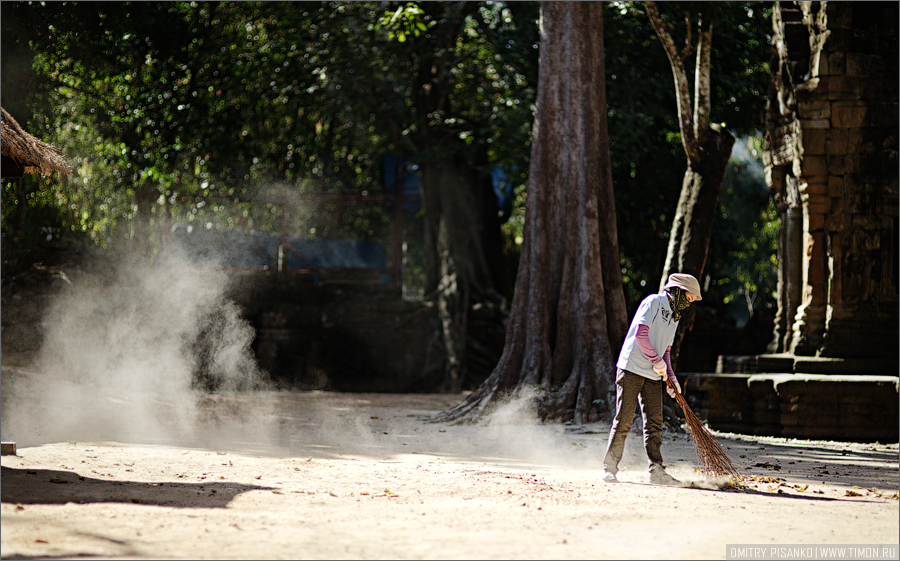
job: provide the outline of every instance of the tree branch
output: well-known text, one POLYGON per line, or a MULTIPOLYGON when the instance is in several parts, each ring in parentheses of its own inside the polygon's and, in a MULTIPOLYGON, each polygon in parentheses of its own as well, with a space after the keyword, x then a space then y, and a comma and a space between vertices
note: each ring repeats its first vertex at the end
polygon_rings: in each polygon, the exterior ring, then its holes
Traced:
POLYGON ((676 98, 683 146, 688 158, 695 161, 699 159, 699 146, 694 132, 693 119, 690 100, 690 93, 684 63, 678 51, 672 38, 667 31, 658 10, 655 2, 647 1, 644 4, 649 18, 668 56, 673 73, 676 89, 676 98))
POLYGON ((686 10, 685 15, 686 32, 685 45, 679 56, 682 61, 695 52, 696 48, 692 43, 691 34, 691 27, 692 29, 690 12, 686 10))
POLYGON ((710 126, 711 100, 711 81, 710 77, 712 30, 712 23, 708 23, 705 30, 700 33, 695 75, 695 81, 694 134, 698 141, 702 142, 710 126))

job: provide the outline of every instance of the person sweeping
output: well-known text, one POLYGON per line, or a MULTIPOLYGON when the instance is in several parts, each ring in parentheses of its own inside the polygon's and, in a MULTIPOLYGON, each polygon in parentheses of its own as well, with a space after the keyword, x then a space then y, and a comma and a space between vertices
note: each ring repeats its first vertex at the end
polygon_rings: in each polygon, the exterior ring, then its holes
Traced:
POLYGON ((611 483, 617 482, 618 465, 623 455, 625 440, 632 425, 636 405, 640 404, 643 426, 644 447, 648 457, 651 483, 665 485, 677 485, 679 481, 666 473, 661 452, 663 415, 662 404, 662 390, 665 384, 670 397, 682 392, 671 365, 670 351, 682 313, 695 301, 701 300, 699 282, 691 274, 673 273, 660 293, 648 296, 641 303, 631 323, 617 362, 616 393, 616 411, 611 428, 604 463, 604 481, 611 483))

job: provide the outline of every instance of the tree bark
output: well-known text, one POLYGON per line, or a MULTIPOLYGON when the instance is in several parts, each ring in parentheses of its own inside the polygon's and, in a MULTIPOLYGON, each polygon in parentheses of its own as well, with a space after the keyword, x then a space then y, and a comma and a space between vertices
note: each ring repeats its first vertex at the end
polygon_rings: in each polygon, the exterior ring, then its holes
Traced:
MULTIPOLYGON (((712 124, 705 135, 706 140, 699 148, 702 158, 699 162, 689 161, 683 182, 678 205, 671 230, 667 255, 660 284, 661 290, 670 274, 676 272, 688 273, 701 280, 704 268, 717 209, 719 195, 735 139, 728 131, 712 124)), ((671 348, 671 363, 676 367, 684 334, 693 327, 695 307, 691 306, 683 316, 671 348)))
MULTIPOLYGON (((666 259, 660 283, 660 291, 671 273, 678 272, 691 274, 701 281, 720 193, 731 151, 735 139, 727 130, 710 123, 711 106, 710 81, 712 26, 711 21, 701 21, 697 47, 690 45, 690 17, 686 18, 688 43, 683 51, 678 52, 654 2, 644 2, 647 14, 669 59, 675 85, 682 142, 687 158, 687 166, 682 185, 678 205, 671 229, 666 259), (692 111, 684 58, 694 52, 698 53, 695 68, 695 103, 692 111)), ((671 348, 671 363, 676 369, 683 335, 692 328, 695 310, 692 306, 683 315, 671 348)))
MULTIPOLYGON (((684 60, 694 49, 689 43, 684 50, 679 52, 674 42, 668 33, 656 6, 655 2, 644 2, 646 11, 667 55, 672 69, 676 92, 676 100, 683 147, 689 158, 698 158, 696 139, 693 123, 693 113, 691 108, 690 93, 686 70, 684 64, 684 60)), ((690 21, 688 21, 687 36, 690 42, 690 21)))
MULTIPOLYGON (((431 245, 438 274, 435 296, 443 331, 443 340, 447 356, 446 373, 440 391, 459 393, 468 379, 477 374, 470 371, 469 351, 470 311, 477 303, 497 303, 500 299, 494 288, 495 284, 485 251, 485 239, 489 234, 484 231, 483 218, 487 202, 482 192, 485 184, 474 167, 466 163, 459 153, 445 152, 443 155, 419 164, 424 206, 426 210, 426 244, 431 245)), ((494 233, 499 237, 499 229, 494 233)))
POLYGON ((425 3, 421 7, 438 23, 428 34, 417 62, 414 103, 418 133, 415 159, 419 166, 424 215, 426 267, 426 294, 437 302, 446 357, 445 378, 439 390, 457 394, 470 382, 474 386, 485 378, 499 358, 500 345, 478 340, 474 333, 492 333, 502 326, 502 314, 493 312, 503 307, 498 289, 503 290, 502 248, 496 201, 488 168, 486 148, 472 150, 453 132, 432 124, 450 107, 449 94, 453 86, 451 69, 457 36, 467 16, 476 12, 479 4, 471 2, 425 3))
POLYGON ((543 2, 541 9, 541 57, 522 251, 503 354, 489 378, 462 403, 436 417, 443 421, 476 421, 509 398, 527 396, 537 387, 539 391, 532 404, 541 419, 574 418, 576 424, 610 415, 614 402, 615 358, 627 327, 618 250, 607 133, 603 51, 602 3, 543 2))

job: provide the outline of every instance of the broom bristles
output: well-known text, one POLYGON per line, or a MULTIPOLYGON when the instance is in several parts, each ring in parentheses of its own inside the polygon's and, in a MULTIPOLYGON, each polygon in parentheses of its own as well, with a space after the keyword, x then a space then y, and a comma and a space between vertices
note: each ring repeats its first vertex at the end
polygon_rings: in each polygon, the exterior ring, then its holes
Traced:
MULTIPOLYGON (((743 479, 736 466, 736 462, 713 436, 707 428, 689 407, 683 395, 676 390, 675 399, 682 410, 691 433, 698 461, 707 476, 726 476, 738 482, 743 479)), ((668 386, 673 387, 669 381, 668 386)))

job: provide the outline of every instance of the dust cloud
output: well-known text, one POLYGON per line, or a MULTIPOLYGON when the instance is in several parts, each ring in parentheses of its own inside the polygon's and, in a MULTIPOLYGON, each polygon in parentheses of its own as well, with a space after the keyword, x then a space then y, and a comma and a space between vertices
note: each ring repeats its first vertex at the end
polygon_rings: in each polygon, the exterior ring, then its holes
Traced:
POLYGON ((234 440, 235 434, 252 430, 263 433, 272 413, 253 401, 253 396, 270 388, 265 374, 257 366, 250 347, 255 333, 236 305, 225 297, 228 275, 212 261, 189 263, 172 254, 152 264, 130 261, 105 265, 104 272, 57 293, 42 321, 44 336, 42 348, 29 376, 19 376, 3 388, 13 394, 4 396, 3 438, 16 440, 22 445, 61 441, 120 441, 192 445, 217 441, 218 433, 234 440))
MULTIPOLYGON (((412 453, 444 458, 460 458, 518 467, 556 466, 601 471, 609 424, 595 423, 579 427, 540 421, 533 404, 535 395, 524 389, 477 424, 460 426, 432 423, 427 416, 409 419, 401 412, 388 419, 376 394, 341 394, 276 390, 257 364, 251 348, 255 333, 236 305, 227 298, 230 274, 214 261, 187 260, 173 254, 154 264, 129 262, 110 265, 105 274, 77 282, 56 296, 43 320, 44 342, 39 356, 26 375, 12 377, 13 383, 4 382, 2 439, 17 441, 20 448, 58 442, 103 442, 162 445, 285 456, 346 457, 350 456, 385 457, 412 453)), ((647 463, 638 419, 627 442, 620 469, 646 474, 647 463)), ((672 465, 669 472, 683 480, 699 480, 689 465, 672 465)), ((447 396, 448 407, 463 396, 447 396)))
MULTIPOLYGON (((533 468, 551 466, 600 474, 604 468, 603 462, 611 424, 602 421, 581 425, 553 422, 543 422, 539 419, 535 405, 536 391, 523 389, 495 409, 478 425, 462 427, 452 443, 443 442, 444 449, 453 449, 460 455, 497 463, 533 468)), ((693 446, 685 426, 666 426, 664 430, 662 452, 667 472, 686 486, 713 489, 728 486, 728 478, 708 479, 695 468, 695 462, 674 453, 676 447, 693 446)), ((636 478, 641 481, 649 479, 649 464, 643 441, 643 422, 637 413, 630 432, 626 439, 622 458, 618 467, 626 479, 636 478)))

